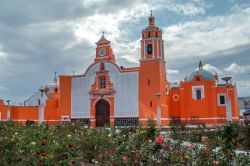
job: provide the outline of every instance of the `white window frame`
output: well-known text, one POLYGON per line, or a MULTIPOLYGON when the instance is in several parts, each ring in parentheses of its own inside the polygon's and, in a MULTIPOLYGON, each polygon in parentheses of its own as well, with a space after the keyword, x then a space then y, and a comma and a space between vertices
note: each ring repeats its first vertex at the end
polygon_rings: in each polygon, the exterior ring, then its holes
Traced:
POLYGON ((9 109, 6 113, 6 120, 9 121, 11 120, 11 114, 9 109))
POLYGON ((200 100, 202 100, 204 98, 205 98, 204 90, 204 86, 202 85, 198 85, 200 86, 192 86, 192 97, 194 100, 198 100, 198 99, 197 98, 196 92, 197 90, 201 90, 201 99, 199 99, 200 100))
POLYGON ((226 106, 226 93, 218 93, 217 96, 217 100, 218 106, 226 106), (220 103, 220 96, 224 96, 225 98, 225 103, 223 104, 220 103))

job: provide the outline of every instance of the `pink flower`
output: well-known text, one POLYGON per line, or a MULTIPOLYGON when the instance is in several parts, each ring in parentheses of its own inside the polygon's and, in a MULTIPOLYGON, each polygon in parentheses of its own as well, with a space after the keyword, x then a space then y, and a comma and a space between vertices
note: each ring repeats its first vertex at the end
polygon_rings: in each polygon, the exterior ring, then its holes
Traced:
POLYGON ((158 138, 157 136, 155 140, 157 144, 162 144, 164 141, 164 137, 160 136, 158 136, 158 138))
POLYGON ((214 159, 213 164, 214 166, 218 166, 219 165, 219 161, 215 160, 214 159))
POLYGON ((123 161, 126 161, 127 159, 128 158, 124 155, 122 158, 123 161))
POLYGON ((193 143, 190 143, 189 146, 190 149, 193 149, 194 146, 193 143))

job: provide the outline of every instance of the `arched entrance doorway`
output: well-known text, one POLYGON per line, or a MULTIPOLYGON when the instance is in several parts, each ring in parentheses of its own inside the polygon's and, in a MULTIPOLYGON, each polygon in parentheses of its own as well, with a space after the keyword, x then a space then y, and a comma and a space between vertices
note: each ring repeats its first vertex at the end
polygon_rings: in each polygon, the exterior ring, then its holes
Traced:
POLYGON ((108 102, 106 100, 103 99, 99 100, 96 104, 95 108, 96 114, 96 127, 103 127, 106 123, 106 125, 110 125, 110 106, 108 102))

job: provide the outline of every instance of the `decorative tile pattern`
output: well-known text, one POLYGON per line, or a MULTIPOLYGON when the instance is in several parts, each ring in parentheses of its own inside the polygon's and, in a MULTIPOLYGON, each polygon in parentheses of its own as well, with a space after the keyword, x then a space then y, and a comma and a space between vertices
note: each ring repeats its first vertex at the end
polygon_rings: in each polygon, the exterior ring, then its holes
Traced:
POLYGON ((79 118, 77 119, 71 119, 71 122, 77 123, 84 126, 85 125, 90 125, 90 119, 86 118, 79 118))
MULTIPOLYGON (((114 116, 140 116, 138 111, 139 107, 138 103, 139 97, 138 95, 139 73, 138 71, 134 72, 127 72, 121 73, 117 66, 109 62, 105 62, 105 66, 107 71, 110 76, 110 81, 113 83, 115 91, 114 98, 114 116)), ((96 75, 96 71, 99 71, 100 67, 100 63, 97 63, 90 68, 84 77, 76 77, 72 79, 72 101, 71 118, 90 118, 90 97, 89 93, 91 86, 94 82, 95 77, 96 75)))
POLYGON ((115 118, 115 126, 137 126, 138 124, 138 118, 115 118))
POLYGON ((92 84, 93 84, 95 77, 95 73, 99 68, 98 69, 99 66, 98 65, 94 65, 89 69, 87 75, 86 73, 85 77, 76 77, 72 79, 72 97, 71 114, 71 118, 89 118, 90 116, 90 97, 89 93, 91 85, 92 84))

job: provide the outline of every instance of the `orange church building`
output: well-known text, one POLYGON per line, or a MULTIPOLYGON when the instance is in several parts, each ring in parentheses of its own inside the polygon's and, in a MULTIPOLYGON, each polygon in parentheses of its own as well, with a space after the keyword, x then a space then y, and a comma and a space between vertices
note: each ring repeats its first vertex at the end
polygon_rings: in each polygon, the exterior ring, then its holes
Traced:
POLYGON ((237 121, 239 116, 238 109, 238 103, 236 85, 231 83, 229 77, 224 78, 226 84, 219 84, 217 74, 215 75, 208 71, 203 69, 200 61, 199 68, 178 84, 172 84, 167 80, 166 65, 164 54, 164 43, 161 29, 155 25, 155 18, 151 15, 148 19, 149 25, 142 30, 140 66, 131 68, 127 68, 116 64, 115 54, 113 52, 110 41, 106 39, 104 34, 96 44, 96 55, 93 62, 82 75, 64 76, 55 77, 53 84, 46 85, 24 102, 23 106, 12 106, 0 99, 0 121, 16 121, 23 124, 28 120, 36 121, 39 124, 43 123, 54 124, 65 122, 77 122, 90 125, 94 127, 104 126, 106 124, 112 126, 125 126, 134 125, 147 122, 149 118, 153 118, 159 125, 164 126, 172 123, 207 124, 220 124, 229 121, 237 121))

